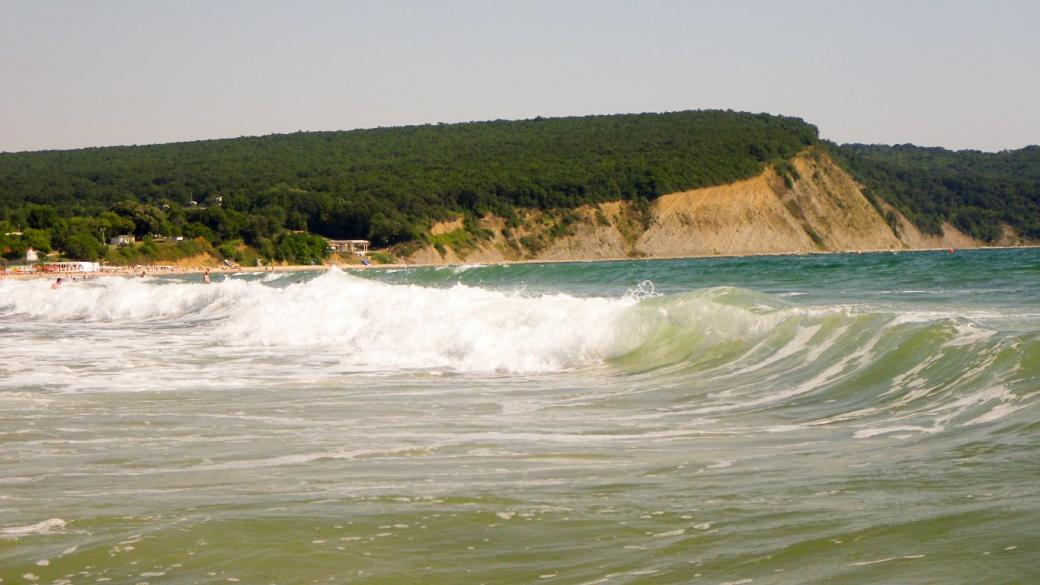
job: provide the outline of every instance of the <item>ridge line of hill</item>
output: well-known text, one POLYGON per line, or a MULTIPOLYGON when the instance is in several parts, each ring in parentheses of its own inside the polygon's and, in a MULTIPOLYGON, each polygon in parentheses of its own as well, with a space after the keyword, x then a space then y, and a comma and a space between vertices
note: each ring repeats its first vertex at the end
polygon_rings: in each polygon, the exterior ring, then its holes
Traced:
POLYGON ((811 186, 820 172, 849 194, 848 180, 860 184, 859 195, 841 200, 859 210, 865 198, 903 248, 950 240, 985 245, 1040 241, 1040 147, 995 153, 894 146, 837 145, 820 140, 815 127, 797 118, 716 110, 482 122, 279 135, 146 146, 0 154, 0 255, 13 262, 26 247, 58 250, 67 257, 131 263, 203 253, 248 264, 259 260, 304 263, 323 260, 327 252, 321 237, 370 240, 406 258, 422 250, 461 256, 501 238, 505 256, 540 257, 557 252, 591 209, 593 222, 618 234, 607 247, 623 256, 722 252, 742 241, 748 250, 840 249, 864 244, 853 223, 836 230, 849 210, 826 205, 832 187, 811 186), (104 240, 117 233, 131 233, 143 240, 155 235, 183 237, 183 250, 153 241, 114 250, 104 240), (710 198, 730 226, 708 229, 689 218, 704 215, 710 198), (745 205, 744 216, 728 216, 723 210, 751 197, 760 207, 745 205), (680 199, 700 208, 694 216, 669 212, 680 199), (444 233, 436 226, 461 221, 461 229, 444 233), (674 194, 716 189, 696 197, 675 198, 674 194), (740 217, 757 216, 766 223, 745 225, 740 217), (817 166, 809 169, 805 152, 814 153, 817 166), (768 198, 762 182, 778 186, 768 198), (769 233, 772 243, 759 242, 759 235, 769 233))

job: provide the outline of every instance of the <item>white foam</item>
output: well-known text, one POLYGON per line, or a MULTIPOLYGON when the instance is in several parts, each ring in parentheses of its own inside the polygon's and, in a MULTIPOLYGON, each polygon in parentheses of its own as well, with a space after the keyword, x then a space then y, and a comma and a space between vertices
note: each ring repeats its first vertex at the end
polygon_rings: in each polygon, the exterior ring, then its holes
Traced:
POLYGON ((970 323, 966 324, 959 324, 955 327, 957 334, 954 338, 945 345, 949 347, 956 347, 969 345, 985 341, 993 337, 997 333, 994 331, 980 328, 970 323))
MULTIPOLYGON (((459 371, 548 372, 591 366, 633 350, 642 340, 621 323, 637 298, 579 298, 563 294, 529 295, 484 290, 460 285, 449 289, 386 284, 331 270, 315 279, 282 287, 241 279, 209 285, 173 281, 107 278, 51 290, 47 281, 0 281, 0 315, 18 319, 25 334, 40 331, 38 344, 0 343, 0 349, 12 365, 1 385, 17 387, 62 384, 89 387, 91 369, 106 370, 96 383, 135 389, 169 381, 131 367, 136 353, 150 370, 175 348, 180 358, 225 359, 229 348, 252 362, 265 352, 280 357, 283 348, 298 348, 344 368, 384 371, 391 369, 451 369, 459 371), (31 366, 33 355, 41 352, 58 357, 45 372, 31 366), (91 368, 63 368, 62 360, 76 356, 91 368)), ((219 384, 218 376, 195 376, 198 383, 219 384)))
POLYGON ((853 436, 857 439, 864 439, 886 434, 902 432, 911 432, 934 433, 938 432, 941 428, 931 427, 925 427, 909 425, 892 426, 879 428, 861 429, 856 431, 853 436))
POLYGON ((924 554, 920 554, 916 555, 907 555, 895 557, 888 557, 870 561, 863 561, 850 563, 849 566, 859 567, 860 566, 867 566, 885 563, 897 560, 911 560, 924 558, 924 554))
POLYGON ((683 535, 685 533, 685 529, 680 528, 674 530, 662 532, 654 534, 655 537, 671 537, 683 535))
POLYGON ((764 368, 772 364, 787 358, 805 349, 812 338, 819 332, 821 325, 817 324, 809 327, 800 327, 793 338, 783 346, 780 350, 775 352, 766 359, 760 361, 752 366, 743 369, 738 372, 744 374, 764 368))
MULTIPOLYGON (((656 341, 666 345, 694 340, 687 356, 706 346, 738 340, 748 345, 747 360, 725 363, 711 376, 742 376, 794 358, 808 365, 849 333, 848 311, 840 308, 811 309, 770 305, 766 296, 725 287, 662 298, 647 281, 620 299, 494 291, 461 285, 445 288, 387 284, 332 270, 315 278, 287 286, 264 284, 287 277, 282 273, 209 285, 165 279, 104 278, 50 290, 48 281, 0 281, 0 316, 14 318, 21 330, 8 341, 0 337, 0 352, 8 359, 0 383, 5 388, 41 387, 89 390, 200 387, 237 387, 245 378, 281 376, 291 366, 300 379, 322 379, 331 374, 407 370, 510 373, 543 373, 596 367, 656 341), (774 347, 772 334, 786 323, 794 324, 782 347, 774 347), (54 355, 46 370, 32 367, 34 354, 54 355), (183 376, 184 363, 197 370, 197 376, 183 376), (833 331, 819 318, 839 320, 833 331), (279 360, 285 365, 281 371, 267 366, 279 360), (22 342, 32 334, 33 344, 22 342)), ((738 404, 706 406, 689 414, 750 407, 784 400, 840 380, 870 361, 884 329, 926 317, 923 313, 887 319, 876 337, 803 382, 738 404)), ((967 326, 956 335, 959 341, 984 339, 992 333, 967 326)), ((657 352, 667 359, 683 359, 682 352, 657 352)))
POLYGON ((65 520, 58 518, 53 518, 30 525, 11 527, 0 529, 0 535, 11 537, 18 537, 36 534, 45 534, 51 532, 52 530, 64 528, 67 524, 65 520))
POLYGON ((250 292, 250 298, 232 308, 228 317, 214 333, 227 346, 310 347, 339 359, 344 365, 401 368, 449 368, 464 371, 542 372, 592 365, 631 350, 640 340, 627 337, 619 325, 625 310, 637 301, 625 299, 577 298, 566 295, 521 296, 459 285, 449 289, 383 284, 333 271, 308 283, 280 289, 264 287, 250 292))
POLYGON ((994 422, 1025 408, 1027 404, 1019 404, 1015 405, 1006 403, 1002 403, 994 407, 989 411, 967 422, 968 426, 994 422))
MULTIPOLYGON (((161 285, 149 280, 114 278, 103 278, 95 281, 71 282, 56 290, 51 290, 48 280, 37 280, 24 282, 0 281, 0 311, 54 321, 78 319, 92 321, 140 320, 196 313, 220 299, 229 296, 223 286, 188 284, 161 285)), ((243 290, 244 282, 234 282, 234 290, 243 290)))

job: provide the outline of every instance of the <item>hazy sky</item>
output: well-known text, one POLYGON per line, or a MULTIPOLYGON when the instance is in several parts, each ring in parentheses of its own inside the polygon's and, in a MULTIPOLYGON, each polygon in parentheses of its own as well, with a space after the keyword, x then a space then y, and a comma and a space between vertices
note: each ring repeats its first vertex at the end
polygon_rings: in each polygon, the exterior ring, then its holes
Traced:
POLYGON ((905 143, 996 150, 1040 143, 1040 1, 1002 1, 694 1, 294 1, 108 1, 0 0, 0 150, 11 151, 121 144, 140 144, 309 130, 326 130, 505 118, 720 108, 801 116, 818 126, 823 137, 842 142, 905 143))

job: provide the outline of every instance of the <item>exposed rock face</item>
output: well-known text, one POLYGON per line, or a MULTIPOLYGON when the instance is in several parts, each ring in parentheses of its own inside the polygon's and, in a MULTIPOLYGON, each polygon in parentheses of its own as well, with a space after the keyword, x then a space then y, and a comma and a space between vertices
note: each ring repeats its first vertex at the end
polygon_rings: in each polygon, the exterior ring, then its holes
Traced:
POLYGON ((696 256, 780 253, 790 251, 812 251, 815 247, 812 240, 793 215, 785 207, 784 202, 774 189, 776 175, 770 170, 754 178, 726 185, 666 195, 657 199, 651 206, 652 220, 650 227, 638 239, 635 249, 648 256, 696 256))
MULTIPOLYGON (((921 231, 902 215, 898 215, 897 231, 907 248, 916 249, 943 248, 960 248, 973 247, 981 245, 979 241, 965 234, 949 223, 942 223, 943 235, 926 234, 921 231)), ((1004 237, 996 245, 1009 245, 1006 232, 1004 237)))
MULTIPOLYGON (((942 237, 923 234, 900 214, 882 201, 881 210, 894 219, 894 229, 867 198, 852 177, 823 152, 810 149, 789 162, 790 166, 779 172, 770 167, 756 177, 725 185, 663 195, 641 210, 631 202, 612 202, 556 214, 534 210, 524 213, 519 228, 506 229, 502 218, 486 217, 480 223, 494 235, 470 250, 447 250, 442 255, 431 247, 418 251, 409 260, 422 263, 489 262, 512 260, 585 260, 618 258, 772 254, 981 246, 980 242, 945 224, 942 237)), ((438 234, 462 228, 459 223, 436 225, 438 234)), ((1007 232, 1001 244, 1017 244, 1014 234, 1007 232)))

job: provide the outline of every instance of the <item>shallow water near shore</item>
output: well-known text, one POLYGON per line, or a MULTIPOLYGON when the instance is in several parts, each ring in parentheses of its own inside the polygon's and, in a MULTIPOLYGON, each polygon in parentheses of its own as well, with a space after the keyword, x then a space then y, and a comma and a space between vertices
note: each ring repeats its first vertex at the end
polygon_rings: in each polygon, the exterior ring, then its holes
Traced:
POLYGON ((1032 583, 1040 577, 1040 249, 391 269, 380 271, 235 275, 205 286, 198 275, 71 282, 54 291, 47 281, 0 281, 0 578, 3 583, 776 583, 1032 583))

